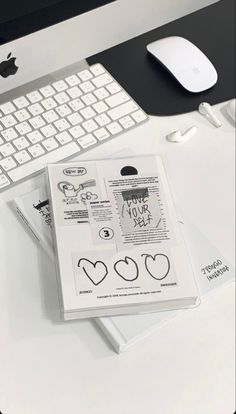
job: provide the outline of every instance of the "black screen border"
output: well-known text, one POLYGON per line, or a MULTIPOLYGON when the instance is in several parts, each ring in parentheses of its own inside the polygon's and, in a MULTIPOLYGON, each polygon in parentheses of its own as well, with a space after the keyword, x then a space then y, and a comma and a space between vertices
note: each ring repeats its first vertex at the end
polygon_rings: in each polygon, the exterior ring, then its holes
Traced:
POLYGON ((0 45, 4 44, 30 34, 61 22, 94 9, 116 1, 117 0, 84 0, 83 2, 76 0, 62 0, 57 3, 48 7, 37 10, 12 21, 5 22, 0 24, 0 45))

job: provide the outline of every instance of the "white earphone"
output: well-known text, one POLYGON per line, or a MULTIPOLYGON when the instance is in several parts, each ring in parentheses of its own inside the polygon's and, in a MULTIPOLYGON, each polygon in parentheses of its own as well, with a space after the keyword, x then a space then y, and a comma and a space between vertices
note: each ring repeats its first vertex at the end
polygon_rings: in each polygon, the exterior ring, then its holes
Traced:
POLYGON ((206 102, 204 102, 200 104, 198 109, 200 114, 207 117, 207 118, 214 126, 218 128, 222 126, 221 122, 218 119, 213 112, 212 108, 210 104, 206 102))
POLYGON ((169 142, 180 143, 186 142, 188 140, 196 134, 197 130, 198 130, 196 126, 189 128, 185 133, 181 134, 182 133, 178 130, 174 131, 168 135, 167 134, 166 138, 169 142))

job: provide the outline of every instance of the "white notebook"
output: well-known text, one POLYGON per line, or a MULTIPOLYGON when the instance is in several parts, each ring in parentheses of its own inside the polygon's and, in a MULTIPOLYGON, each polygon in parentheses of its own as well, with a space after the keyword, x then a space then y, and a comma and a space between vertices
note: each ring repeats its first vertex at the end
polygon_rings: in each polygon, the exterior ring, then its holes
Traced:
MULTIPOLYGON (((234 280, 234 268, 197 228, 190 221, 185 214, 181 214, 182 229, 183 231, 201 297, 205 297, 208 293, 212 292, 217 288, 234 280)), ((178 316, 181 311, 166 311, 140 315, 132 315, 94 318, 94 320, 99 326, 111 344, 118 353, 124 352, 167 322, 171 319, 178 316)), ((15 199, 15 206, 17 213, 29 232, 48 254, 51 259, 54 258, 51 231, 51 221, 48 200, 46 194, 45 188, 40 188, 15 199)))
MULTIPOLYGON (((218 249, 207 239, 189 219, 186 215, 181 214, 181 219, 182 227, 198 287, 201 301, 206 299, 209 295, 216 291, 221 287, 235 281, 235 269, 232 264, 228 262, 218 249)), ((174 310, 170 311, 159 312, 142 315, 136 315, 120 316, 104 318, 97 318, 96 321, 99 326, 110 342, 118 353, 124 352, 172 319, 177 317, 183 312, 189 310, 174 310)))
POLYGON ((175 211, 161 159, 157 156, 147 156, 91 161, 78 161, 70 163, 52 164, 47 167, 48 184, 51 212, 53 219, 53 230, 57 261, 58 277, 61 294, 61 308, 64 319, 72 319, 142 313, 196 306, 198 299, 198 294, 191 265, 175 211))

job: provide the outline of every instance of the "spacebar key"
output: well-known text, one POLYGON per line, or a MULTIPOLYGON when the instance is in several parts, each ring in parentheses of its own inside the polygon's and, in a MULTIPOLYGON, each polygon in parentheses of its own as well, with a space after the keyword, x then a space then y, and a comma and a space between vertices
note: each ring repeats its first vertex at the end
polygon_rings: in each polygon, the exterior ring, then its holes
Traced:
POLYGON ((25 178, 43 169, 48 163, 52 163, 57 162, 66 158, 80 151, 78 145, 74 142, 71 143, 60 148, 59 149, 45 155, 15 169, 8 172, 9 177, 15 182, 25 178))

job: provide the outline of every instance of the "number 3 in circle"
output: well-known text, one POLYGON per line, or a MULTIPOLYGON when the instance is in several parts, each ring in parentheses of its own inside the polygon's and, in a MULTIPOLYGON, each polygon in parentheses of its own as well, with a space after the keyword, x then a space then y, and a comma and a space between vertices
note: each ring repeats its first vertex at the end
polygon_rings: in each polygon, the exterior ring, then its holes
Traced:
POLYGON ((102 239, 107 240, 111 240, 114 236, 114 232, 111 228, 106 227, 104 228, 103 228, 99 231, 99 235, 102 239))

